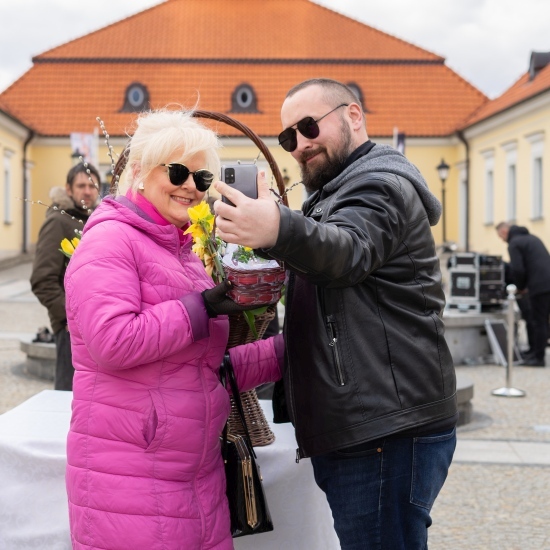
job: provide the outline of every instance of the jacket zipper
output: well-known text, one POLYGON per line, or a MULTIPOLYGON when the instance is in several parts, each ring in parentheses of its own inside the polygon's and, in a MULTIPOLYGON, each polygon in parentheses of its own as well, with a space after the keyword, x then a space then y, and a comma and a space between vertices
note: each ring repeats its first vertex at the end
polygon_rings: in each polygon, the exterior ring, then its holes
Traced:
MULTIPOLYGON (((292 411, 292 416, 294 420, 294 424, 296 427, 296 431, 297 433, 296 409, 295 409, 293 388, 292 385, 292 379, 290 369, 290 361, 286 362, 289 366, 289 371, 288 382, 289 388, 288 394, 290 398, 290 407, 292 411)), ((291 273, 289 280, 288 287, 286 293, 287 300, 286 301, 286 312, 285 317, 289 319, 290 315, 291 308, 289 306, 292 301, 288 299, 292 292, 294 282, 294 278, 291 273)), ((296 450, 296 463, 299 463, 301 456, 299 446, 296 450)), ((287 325, 286 321, 284 325, 285 332, 286 332, 288 323, 287 325)), ((286 334, 285 337, 286 340, 286 334)))
POLYGON ((327 321, 330 333, 330 338, 329 346, 332 347, 336 365, 336 373, 339 385, 344 387, 345 383, 339 350, 338 347, 338 342, 336 328, 336 322, 333 315, 327 315, 327 321))
MULTIPOLYGON (((211 404, 210 397, 204 376, 202 358, 198 365, 199 371, 199 375, 202 387, 205 397, 206 414, 205 419, 206 430, 208 430, 211 419, 211 404)), ((206 515, 199 495, 199 491, 197 487, 197 480, 195 475, 192 484, 195 497, 197 501, 197 505, 199 512, 201 524, 201 546, 203 545, 206 534, 206 515)), ((196 470, 200 470, 204 462, 206 454, 207 444, 206 437, 203 446, 202 455, 196 470)))

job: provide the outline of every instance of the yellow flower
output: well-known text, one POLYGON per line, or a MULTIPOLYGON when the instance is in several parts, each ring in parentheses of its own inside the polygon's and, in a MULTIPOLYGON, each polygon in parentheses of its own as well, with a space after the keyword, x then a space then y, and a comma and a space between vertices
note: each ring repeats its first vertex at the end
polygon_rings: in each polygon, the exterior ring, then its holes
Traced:
POLYGON ((207 253, 205 253, 204 256, 203 260, 207 274, 212 277, 213 270, 215 266, 213 257, 207 253))
POLYGON ((71 241, 71 243, 75 249, 77 249, 76 248, 80 242, 80 239, 78 237, 74 237, 71 241))
POLYGON ((205 250, 204 243, 199 240, 194 243, 192 247, 192 251, 202 260, 204 259, 205 250))
MULTIPOLYGON (((61 246, 62 250, 66 255, 70 256, 74 253, 76 245, 72 243, 66 238, 64 238, 61 242, 61 246)), ((77 238, 73 239, 74 240, 77 238)))
POLYGON ((210 233, 212 231, 214 223, 214 216, 211 212, 208 203, 205 201, 203 201, 196 206, 188 209, 188 214, 193 225, 194 224, 205 224, 208 228, 210 233))
POLYGON ((218 283, 222 280, 224 275, 221 263, 219 247, 221 243, 213 233, 215 217, 211 212, 207 202, 203 201, 196 206, 188 209, 188 212, 191 223, 189 227, 184 231, 184 234, 191 234, 193 238, 193 243, 192 250, 202 261, 207 273, 218 283))
POLYGON ((250 247, 243 246, 244 250, 247 252, 253 251, 252 250, 252 248, 250 247))
POLYGON ((192 236, 194 241, 196 241, 202 238, 205 234, 203 228, 198 224, 191 224, 184 232, 184 234, 189 234, 189 232, 192 236))

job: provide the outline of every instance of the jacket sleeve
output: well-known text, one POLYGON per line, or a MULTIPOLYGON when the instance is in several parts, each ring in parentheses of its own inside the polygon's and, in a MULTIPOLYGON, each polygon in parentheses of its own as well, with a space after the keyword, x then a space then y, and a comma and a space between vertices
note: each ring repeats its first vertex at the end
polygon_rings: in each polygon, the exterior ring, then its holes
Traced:
POLYGON ((513 243, 510 243, 508 248, 510 259, 510 265, 514 282, 519 290, 525 289, 527 282, 527 275, 523 255, 521 249, 513 243))
POLYGON ((407 210, 398 178, 390 174, 379 178, 362 176, 365 181, 348 183, 339 192, 334 208, 326 220, 319 222, 280 205, 281 218, 277 243, 266 252, 273 258, 284 261, 288 267, 313 284, 330 288, 342 288, 360 283, 373 271, 382 266, 394 252, 407 226, 407 210))
POLYGON ((280 379, 282 375, 282 368, 284 356, 284 342, 282 333, 264 340, 260 340, 231 348, 229 352, 238 387, 241 392, 248 391, 262 384, 269 382, 274 382, 280 379))
POLYGON ((87 240, 85 235, 69 265, 65 282, 69 314, 69 330, 75 322, 79 333, 93 360, 104 369, 125 369, 155 361, 174 354, 184 349, 194 341, 191 321, 186 308, 180 299, 168 300, 143 309, 139 276, 130 240, 123 232, 114 233, 99 226, 93 238, 87 240))
POLYGON ((66 319, 65 304, 65 292, 62 277, 67 259, 59 250, 62 241, 66 236, 63 230, 63 226, 57 215, 49 215, 40 229, 30 282, 32 290, 42 305, 46 307, 51 318, 60 323, 64 323, 66 319))

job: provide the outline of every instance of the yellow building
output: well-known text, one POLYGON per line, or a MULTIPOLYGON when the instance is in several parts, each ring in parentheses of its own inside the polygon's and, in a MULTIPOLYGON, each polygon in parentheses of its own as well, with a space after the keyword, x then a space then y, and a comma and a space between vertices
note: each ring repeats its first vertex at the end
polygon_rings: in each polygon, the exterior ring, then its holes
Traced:
POLYGON ((32 164, 27 159, 28 145, 33 136, 33 132, 27 127, 0 107, 0 160, 1 164, 0 177, 0 217, 0 259, 6 255, 11 255, 23 251, 23 243, 27 238, 29 231, 28 204, 23 201, 29 193, 30 185, 30 174, 32 170, 32 164))
MULTIPOLYGON (((289 184, 300 180, 299 169, 292 157, 278 146, 276 135, 281 131, 279 110, 288 89, 307 78, 330 77, 350 85, 362 101, 366 113, 369 136, 377 143, 392 143, 396 132, 406 137, 405 155, 420 169, 434 194, 441 197, 442 187, 436 168, 443 158, 451 167, 446 185, 445 224, 447 240, 465 242, 466 231, 460 224, 460 193, 458 164, 463 160, 463 148, 455 131, 488 101, 482 93, 450 69, 439 56, 307 0, 184 0, 167 0, 151 8, 34 57, 32 68, 0 95, 0 106, 9 122, 6 138, 0 132, 0 149, 8 139, 15 143, 4 147, 14 151, 9 192, 0 174, 0 187, 11 197, 23 184, 22 158, 28 162, 28 197, 47 202, 50 187, 63 184, 80 136, 89 137, 91 154, 99 128, 95 117, 103 118, 116 152, 122 151, 136 114, 143 109, 162 107, 173 103, 226 114, 249 126, 266 143, 289 184), (23 147, 32 129, 32 140, 23 147), (312 27, 319 38, 311 38, 312 27)), ((22 208, 13 206, 13 226, 0 225, 0 249, 32 250, 45 214, 43 207, 31 206, 25 223, 22 208)), ((254 160, 259 150, 237 130, 219 123, 213 125, 223 136, 222 160, 254 160)), ((99 131, 97 165, 106 179, 111 162, 99 131)), ((304 198, 301 185, 289 193, 290 204, 297 209, 304 198)), ((435 240, 441 244, 444 226, 442 222, 434 228, 435 240)))
POLYGON ((506 255, 506 245, 496 235, 495 226, 503 220, 527 227, 550 247, 550 221, 548 215, 550 211, 550 53, 535 53, 531 55, 529 69, 520 79, 498 98, 485 104, 467 123, 463 134, 469 145, 470 183, 469 220, 470 228, 470 249, 482 253, 506 255))

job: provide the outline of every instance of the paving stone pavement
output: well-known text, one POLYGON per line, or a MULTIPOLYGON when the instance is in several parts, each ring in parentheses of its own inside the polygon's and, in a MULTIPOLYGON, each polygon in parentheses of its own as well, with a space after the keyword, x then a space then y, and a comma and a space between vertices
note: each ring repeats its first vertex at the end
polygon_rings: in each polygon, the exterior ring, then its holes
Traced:
MULTIPOLYGON (((496 365, 458 366, 457 371, 466 374, 474 383, 473 422, 458 429, 458 447, 447 481, 432 510, 433 525, 429 531, 430 550, 527 550, 550 549, 550 508, 547 504, 550 493, 550 359, 547 368, 515 367, 512 385, 528 392, 525 398, 507 398, 491 396, 491 390, 505 385, 505 368, 496 365)), ((25 355, 19 350, 19 338, 33 336, 40 326, 49 326, 46 312, 29 290, 30 263, 0 270, 0 415, 44 389, 52 389, 52 383, 29 376, 24 370, 25 355)))

